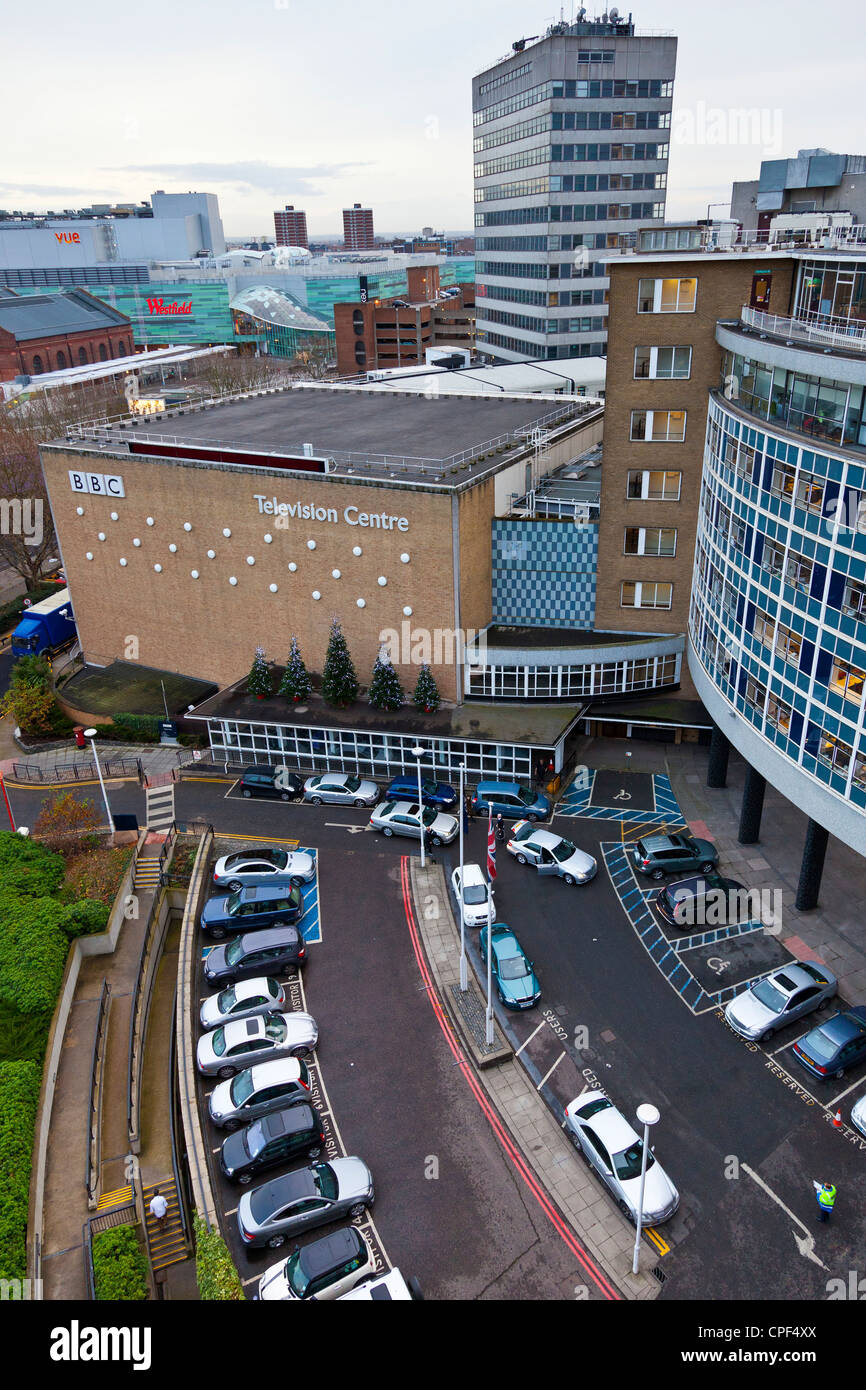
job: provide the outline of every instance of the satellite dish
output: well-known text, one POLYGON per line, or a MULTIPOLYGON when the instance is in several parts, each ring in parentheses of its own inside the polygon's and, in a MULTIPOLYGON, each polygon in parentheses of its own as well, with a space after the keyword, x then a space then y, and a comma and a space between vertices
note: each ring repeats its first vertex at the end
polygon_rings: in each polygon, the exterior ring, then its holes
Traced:
POLYGON ((614 7, 615 8, 611 8, 608 14, 608 18, 611 23, 616 23, 619 19, 619 13, 618 8, 614 7))

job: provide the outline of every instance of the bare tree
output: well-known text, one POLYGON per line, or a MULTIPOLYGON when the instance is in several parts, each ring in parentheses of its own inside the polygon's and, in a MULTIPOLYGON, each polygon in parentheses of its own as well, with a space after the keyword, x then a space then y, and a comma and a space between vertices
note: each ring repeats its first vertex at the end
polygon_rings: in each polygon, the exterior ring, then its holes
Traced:
POLYGON ((286 384, 288 380, 287 365, 284 361, 263 356, 241 355, 234 353, 219 353, 208 358, 196 373, 195 384, 201 387, 207 395, 220 396, 286 384))

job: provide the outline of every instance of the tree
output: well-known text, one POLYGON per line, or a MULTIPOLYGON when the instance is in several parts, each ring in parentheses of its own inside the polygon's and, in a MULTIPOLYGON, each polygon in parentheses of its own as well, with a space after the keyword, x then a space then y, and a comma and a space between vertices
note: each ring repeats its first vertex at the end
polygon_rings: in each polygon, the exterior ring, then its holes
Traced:
POLYGON ((296 636, 292 635, 291 646, 288 660, 279 689, 278 693, 287 700, 298 703, 309 697, 312 687, 311 681, 304 662, 300 653, 296 636))
POLYGON ((26 735, 37 735, 49 733, 53 727, 51 717, 55 704, 55 698, 52 690, 25 683, 16 683, 11 686, 0 703, 0 712, 5 715, 10 715, 21 732, 26 735))
POLYGON ((344 707, 353 703, 359 691, 359 684, 354 666, 338 619, 335 615, 331 623, 329 641, 322 678, 322 696, 327 703, 337 707, 344 707))
POLYGON ((369 704, 375 708, 383 710, 398 710, 405 704, 405 696, 401 683, 387 654, 383 649, 378 655, 374 664, 372 680, 369 691, 369 704))
POLYGON ((438 687, 427 663, 423 663, 421 666, 413 698, 413 702, 417 708, 425 713, 435 713, 440 707, 440 698, 438 687))
POLYGON ((272 682, 271 673, 267 663, 264 650, 261 646, 257 646, 253 663, 248 680, 247 689, 249 694, 262 698, 271 694, 272 690, 272 682))
POLYGON ((291 364, 292 368, 296 369, 298 380, 323 380, 334 376, 336 367, 336 353, 334 335, 323 335, 307 342, 305 346, 299 349, 291 364))
POLYGON ((66 855, 75 855, 93 847, 102 820, 91 799, 78 800, 71 791, 51 799, 45 798, 33 829, 34 836, 53 850, 66 855))

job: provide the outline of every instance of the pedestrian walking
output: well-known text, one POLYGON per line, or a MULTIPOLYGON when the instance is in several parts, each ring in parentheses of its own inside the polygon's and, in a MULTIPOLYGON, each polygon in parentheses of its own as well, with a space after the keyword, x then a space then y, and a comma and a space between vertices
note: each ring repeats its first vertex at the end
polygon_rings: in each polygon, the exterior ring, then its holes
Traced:
POLYGON ((463 831, 464 835, 468 834, 470 819, 468 797, 464 802, 462 810, 463 831))
POLYGON ((504 842, 505 836, 505 827, 502 813, 497 813, 494 825, 496 838, 500 843, 504 842))
POLYGON ((467 791, 465 801, 466 808, 470 821, 475 819, 475 807, 474 802, 470 794, 467 791))
POLYGON ((168 1207, 167 1201, 157 1187, 149 1205, 149 1210, 151 1215, 154 1219, 158 1228, 162 1228, 166 1223, 168 1207))
POLYGON ((819 1183, 813 1180, 813 1188, 815 1189, 818 1208, 818 1219, 822 1222, 827 1222, 832 1214, 837 1196, 837 1188, 830 1183, 819 1183))
POLYGON ((545 763, 543 759, 539 759, 536 765, 535 772, 535 778, 538 785, 543 786, 545 778, 545 763))
POLYGON ((424 832, 424 843, 427 861, 431 863, 436 863, 433 855, 434 839, 433 832, 430 827, 425 827, 424 832))

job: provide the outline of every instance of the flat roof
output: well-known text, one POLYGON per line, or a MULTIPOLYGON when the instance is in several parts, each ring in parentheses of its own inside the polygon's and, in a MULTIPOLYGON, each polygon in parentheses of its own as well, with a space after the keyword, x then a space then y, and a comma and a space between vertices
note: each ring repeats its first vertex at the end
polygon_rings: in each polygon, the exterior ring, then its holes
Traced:
POLYGON ((493 647, 509 649, 539 649, 608 646, 645 642, 656 637, 663 641, 669 634, 636 633, 628 632, 607 632, 585 629, 546 626, 528 626, 493 624, 483 632, 487 644, 493 647))

